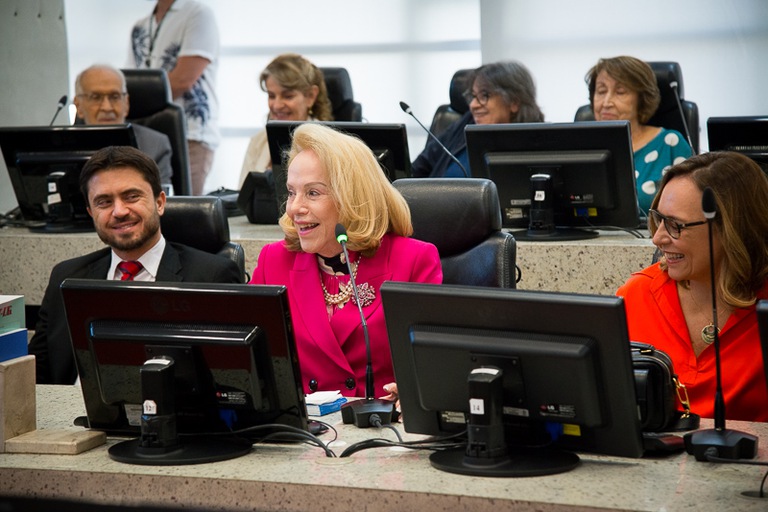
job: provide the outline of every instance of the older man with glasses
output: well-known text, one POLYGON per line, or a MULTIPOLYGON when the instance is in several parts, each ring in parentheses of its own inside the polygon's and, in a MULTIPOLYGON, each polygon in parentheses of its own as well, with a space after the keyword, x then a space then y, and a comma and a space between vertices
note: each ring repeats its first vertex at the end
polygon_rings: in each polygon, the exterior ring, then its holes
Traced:
MULTIPOLYGON (((99 64, 89 67, 80 73, 76 79, 74 104, 77 108, 77 115, 87 125, 98 125, 125 124, 129 109, 129 97, 127 93, 125 77, 120 70, 111 66, 99 64)), ((160 170, 161 184, 166 191, 170 190, 173 171, 171 165, 172 150, 169 138, 164 134, 144 126, 133 124, 138 148, 156 162, 160 170)))

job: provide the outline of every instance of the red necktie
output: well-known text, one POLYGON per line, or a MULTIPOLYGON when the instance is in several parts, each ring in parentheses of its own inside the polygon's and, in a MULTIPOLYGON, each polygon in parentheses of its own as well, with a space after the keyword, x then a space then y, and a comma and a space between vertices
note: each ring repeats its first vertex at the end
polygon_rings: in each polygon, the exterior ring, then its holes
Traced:
POLYGON ((132 281, 137 274, 142 270, 143 266, 137 261, 123 261, 116 266, 123 273, 121 280, 126 281, 124 280, 132 281))

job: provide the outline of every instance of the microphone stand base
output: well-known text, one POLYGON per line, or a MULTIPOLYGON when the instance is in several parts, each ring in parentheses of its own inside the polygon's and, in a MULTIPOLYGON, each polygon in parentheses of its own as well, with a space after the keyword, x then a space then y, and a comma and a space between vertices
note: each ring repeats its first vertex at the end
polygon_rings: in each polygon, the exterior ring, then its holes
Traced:
POLYGON ((353 424, 359 428, 366 428, 376 426, 370 422, 372 415, 376 415, 380 418, 381 425, 387 425, 391 423, 395 408, 395 402, 387 400, 370 398, 350 401, 344 404, 341 408, 342 419, 344 424, 353 424))
POLYGON ((724 429, 707 429, 684 434, 684 440, 686 452, 695 456, 697 461, 708 461, 710 456, 731 460, 742 459, 752 459, 757 455, 758 438, 750 434, 734 430, 724 429))

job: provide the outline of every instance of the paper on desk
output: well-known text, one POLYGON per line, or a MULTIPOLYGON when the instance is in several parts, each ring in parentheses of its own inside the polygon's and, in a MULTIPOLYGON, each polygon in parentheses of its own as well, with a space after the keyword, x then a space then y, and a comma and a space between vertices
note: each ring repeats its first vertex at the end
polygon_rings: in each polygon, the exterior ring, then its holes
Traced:
POLYGON ((339 390, 334 391, 320 391, 309 394, 305 396, 306 404, 311 405, 319 405, 327 403, 331 403, 343 397, 342 396, 339 390))

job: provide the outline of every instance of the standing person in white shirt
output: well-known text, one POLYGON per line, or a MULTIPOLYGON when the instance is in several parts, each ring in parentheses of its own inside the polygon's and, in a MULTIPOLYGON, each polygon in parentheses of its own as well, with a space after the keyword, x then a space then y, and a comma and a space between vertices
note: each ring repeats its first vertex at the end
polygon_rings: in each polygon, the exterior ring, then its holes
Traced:
POLYGON ((215 148, 219 144, 218 117, 218 102, 215 89, 219 52, 219 33, 212 9, 193 0, 158 0, 152 12, 134 25, 131 34, 131 53, 129 67, 142 68, 161 68, 167 71, 174 101, 184 108, 187 124, 187 134, 193 195, 202 195, 206 178, 212 167, 215 148))

